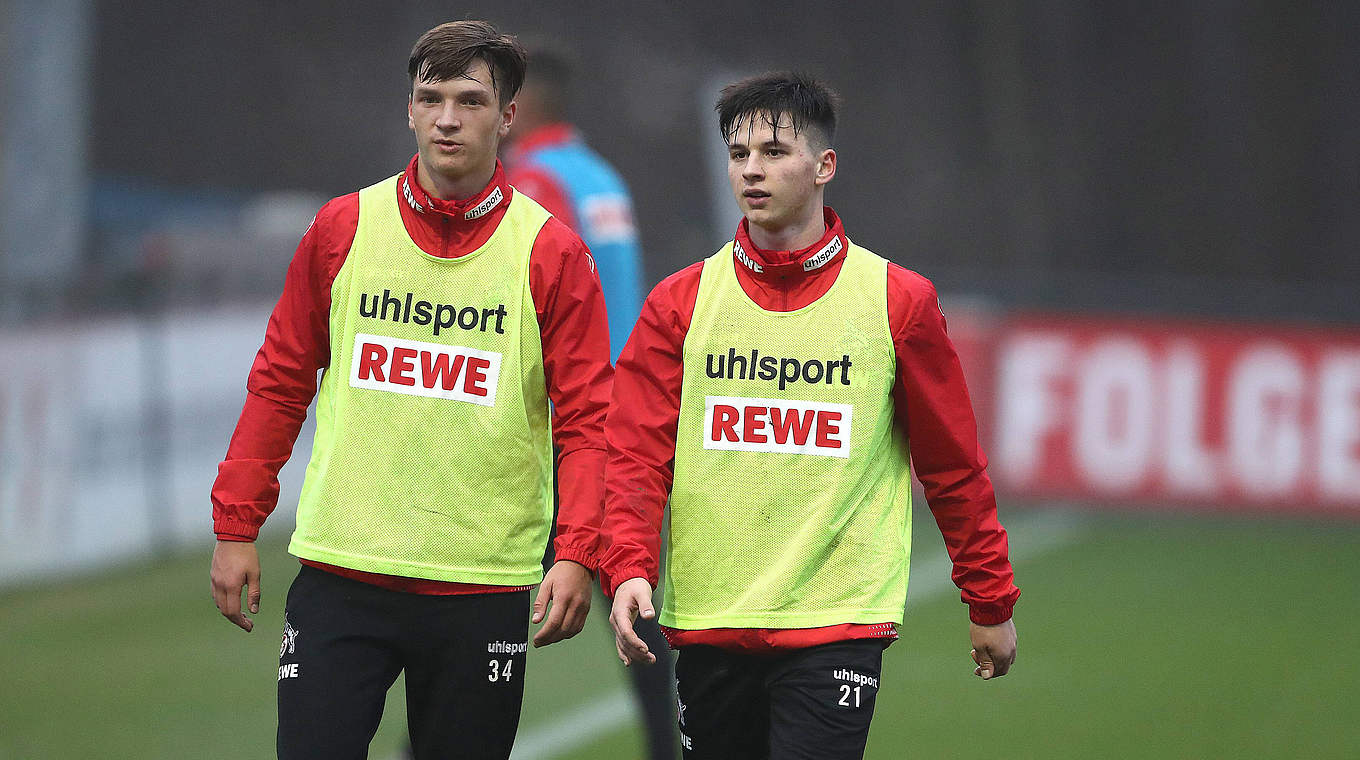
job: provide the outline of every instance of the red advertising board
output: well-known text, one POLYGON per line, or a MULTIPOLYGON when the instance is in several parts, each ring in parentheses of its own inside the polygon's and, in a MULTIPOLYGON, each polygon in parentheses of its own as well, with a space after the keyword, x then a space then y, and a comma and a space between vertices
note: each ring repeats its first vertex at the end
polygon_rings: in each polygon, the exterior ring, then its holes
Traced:
POLYGON ((984 344, 971 332, 961 350, 966 365, 986 369, 969 377, 983 392, 978 404, 991 460, 991 474, 1004 494, 1033 498, 1070 498, 1090 502, 1176 503, 1194 506, 1296 512, 1344 512, 1360 517, 1360 332, 1151 319, 1109 319, 1062 315, 1021 315, 998 321, 984 344), (985 358, 972 355, 986 344, 985 358))

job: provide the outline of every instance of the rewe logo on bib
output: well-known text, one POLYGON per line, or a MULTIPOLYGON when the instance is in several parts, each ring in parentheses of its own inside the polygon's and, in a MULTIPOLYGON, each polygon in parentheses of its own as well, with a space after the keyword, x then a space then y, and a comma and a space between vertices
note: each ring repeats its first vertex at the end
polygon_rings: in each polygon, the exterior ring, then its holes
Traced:
POLYGON ((463 347, 360 333, 355 336, 350 381, 351 387, 467 402, 485 406, 494 406, 502 358, 500 353, 463 347))
POLYGON ((705 396, 704 449, 775 453, 787 453, 848 458, 850 453, 852 406, 848 404, 813 402, 781 399, 712 396, 705 396))

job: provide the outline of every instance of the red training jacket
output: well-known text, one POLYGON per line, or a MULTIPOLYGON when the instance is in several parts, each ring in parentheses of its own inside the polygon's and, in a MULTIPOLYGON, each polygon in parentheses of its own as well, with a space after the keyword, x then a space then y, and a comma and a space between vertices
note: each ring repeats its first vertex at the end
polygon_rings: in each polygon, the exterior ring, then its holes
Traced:
MULTIPOLYGON (((278 501, 278 471, 288 459, 317 387, 317 372, 329 365, 329 318, 331 286, 351 247, 358 224, 358 192, 328 201, 303 237, 288 270, 283 291, 249 375, 246 401, 212 491, 214 530, 220 540, 252 541, 278 501)), ((612 381, 605 301, 585 243, 555 217, 543 226, 531 249, 529 284, 540 328, 547 388, 553 407, 553 441, 557 450, 559 502, 555 547, 558 560, 573 560, 593 570, 598 567, 605 453, 603 431, 612 381)), ((397 200, 405 228, 422 251, 435 256, 455 259, 484 245, 503 218, 513 192, 499 163, 491 181, 478 195, 457 202, 431 198, 417 183, 417 160, 413 157, 397 184, 397 200), (506 199, 484 216, 467 221, 463 214, 486 199, 498 187, 506 199)), ((486 586, 397 577, 357 571, 304 560, 306 564, 392 589, 427 594, 473 593, 518 590, 525 587, 486 586)))
MULTIPOLYGON (((925 277, 889 262, 887 289, 888 316, 897 359, 894 399, 896 417, 909 435, 912 462, 953 563, 953 578, 975 623, 989 625, 1007 621, 1019 596, 1008 557, 1007 536, 997 517, 995 499, 960 363, 948 335, 934 287, 925 277)), ((683 369, 683 344, 694 310, 703 262, 699 261, 664 280, 646 298, 639 321, 617 363, 612 408, 605 428, 609 449, 606 477, 606 553, 601 565, 602 583, 611 597, 620 582, 640 576, 657 587, 662 518, 672 482, 683 369)), ((837 214, 825 208, 826 233, 817 243, 798 251, 764 251, 750 241, 746 219, 741 222, 735 238, 761 268, 760 272, 732 257, 739 285, 753 301, 769 311, 792 311, 808 305, 829 291, 841 268, 849 245, 837 214), (826 247, 834 235, 842 238, 842 250, 829 263, 805 272, 802 263, 826 247)), ((747 629, 665 630, 671 646, 703 644, 754 652, 797 648, 857 638, 896 638, 893 625, 880 623, 783 630, 747 629)))

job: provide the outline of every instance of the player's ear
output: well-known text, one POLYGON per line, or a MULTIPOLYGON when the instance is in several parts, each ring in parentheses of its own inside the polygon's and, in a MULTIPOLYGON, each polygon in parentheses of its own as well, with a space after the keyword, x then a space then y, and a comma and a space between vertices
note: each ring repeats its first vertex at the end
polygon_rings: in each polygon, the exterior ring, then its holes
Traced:
POLYGON ((815 185, 823 185, 831 181, 835 174, 837 157, 834 149, 826 148, 819 153, 816 169, 816 173, 814 181, 815 185))
POLYGON ((408 96, 408 128, 414 132, 416 127, 415 127, 413 115, 413 93, 408 96))
POLYGON ((517 101, 512 101, 503 108, 502 117, 502 122, 498 131, 500 137, 503 138, 508 135, 517 110, 517 101))

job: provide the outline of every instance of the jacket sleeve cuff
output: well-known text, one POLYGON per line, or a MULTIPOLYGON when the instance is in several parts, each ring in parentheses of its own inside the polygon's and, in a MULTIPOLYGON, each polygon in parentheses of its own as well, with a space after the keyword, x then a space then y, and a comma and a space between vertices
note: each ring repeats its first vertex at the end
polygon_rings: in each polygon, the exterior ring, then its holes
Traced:
POLYGON ((213 529, 219 540, 238 541, 243 541, 247 542, 256 540, 260 527, 238 520, 225 518, 214 521, 213 529))
POLYGON ((975 603, 969 605, 969 615, 971 622, 980 625, 998 625, 1011 619, 1013 613, 1014 601, 986 603, 975 603))
POLYGON ((569 560, 582 565, 595 574, 599 567, 599 559, 595 552, 573 547, 556 547, 555 552, 555 561, 569 560))
POLYGON ((630 565, 619 568, 615 571, 606 573, 602 570, 602 590, 608 598, 612 600, 616 593, 618 586, 627 581, 636 578, 644 578, 655 590, 657 583, 641 565, 630 565))

